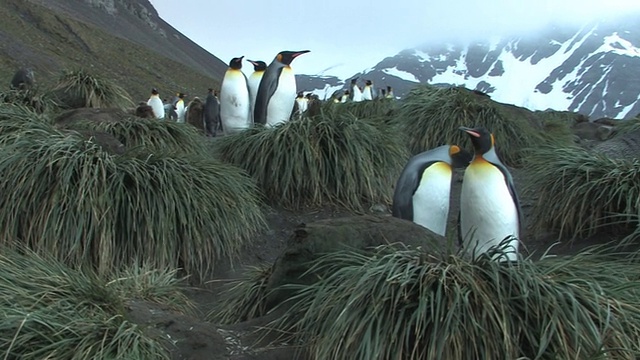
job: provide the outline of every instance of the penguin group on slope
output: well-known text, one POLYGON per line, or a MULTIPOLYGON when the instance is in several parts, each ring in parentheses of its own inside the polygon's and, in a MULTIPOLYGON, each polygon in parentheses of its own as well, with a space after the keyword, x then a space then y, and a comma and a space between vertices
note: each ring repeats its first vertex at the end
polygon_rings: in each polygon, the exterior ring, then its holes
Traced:
POLYGON ((229 66, 223 78, 220 93, 220 119, 226 134, 230 134, 247 129, 255 124, 271 127, 290 120, 296 101, 297 91, 295 77, 290 65, 296 57, 309 52, 307 49, 300 51, 280 51, 268 66, 263 61, 255 60, 247 60, 255 67, 253 72, 248 79, 241 69, 244 56, 234 58, 229 62, 229 66))
POLYGON ((501 247, 502 252, 496 252, 500 260, 517 261, 520 234, 521 212, 518 196, 510 173, 497 156, 494 136, 484 127, 468 128, 459 128, 469 135, 474 149, 473 156, 456 145, 447 145, 426 151, 411 158, 403 170, 397 182, 393 198, 392 212, 393 216, 414 222, 440 235, 445 236, 449 209, 452 174, 453 168, 465 168, 460 198, 459 231, 460 244, 466 253, 475 257, 488 252, 493 248, 501 247))
POLYGON ((379 99, 395 99, 392 88, 391 86, 386 86, 386 90, 384 89, 375 90, 372 80, 365 80, 365 84, 362 88, 357 84, 358 76, 350 80, 349 88, 342 90, 338 90, 334 92, 330 98, 335 103, 357 102, 374 100, 379 99))

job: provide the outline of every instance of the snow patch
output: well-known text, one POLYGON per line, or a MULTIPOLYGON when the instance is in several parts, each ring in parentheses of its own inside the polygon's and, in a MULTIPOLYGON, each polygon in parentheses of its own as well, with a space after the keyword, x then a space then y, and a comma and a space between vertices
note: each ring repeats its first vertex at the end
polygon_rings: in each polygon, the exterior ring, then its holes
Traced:
POLYGON ((397 77, 404 80, 413 82, 420 83, 420 79, 419 81, 414 75, 410 73, 405 71, 399 70, 395 67, 391 68, 387 68, 382 70, 383 73, 397 77))

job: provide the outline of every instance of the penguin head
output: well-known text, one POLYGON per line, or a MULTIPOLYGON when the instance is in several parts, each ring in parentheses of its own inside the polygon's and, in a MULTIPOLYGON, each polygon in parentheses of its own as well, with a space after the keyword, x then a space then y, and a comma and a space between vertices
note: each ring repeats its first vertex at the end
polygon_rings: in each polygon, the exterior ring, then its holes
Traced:
POLYGON ((299 98, 303 98, 304 97, 304 93, 305 92, 301 91, 297 93, 297 97, 299 98))
POLYGON ((458 128, 465 132, 470 136, 473 147, 476 155, 482 155, 487 153, 491 151, 494 147, 495 142, 494 137, 486 128, 482 127, 471 128, 463 127, 458 128))
POLYGON ((365 83, 366 85, 371 86, 372 85, 372 81, 370 80, 366 80, 365 83))
POLYGON ((254 71, 265 71, 267 67, 267 64, 263 61, 256 61, 247 59, 247 61, 251 63, 254 67, 254 71))
POLYGON ((242 67, 242 59, 245 57, 243 56, 239 57, 237 57, 232 59, 229 63, 229 67, 232 69, 236 70, 240 70, 242 67))
POLYGON ((310 50, 303 50, 301 51, 282 51, 276 55, 276 59, 275 60, 283 64, 284 65, 290 65, 293 60, 297 57, 303 54, 310 52, 310 50))
POLYGON ((354 85, 356 84, 358 77, 354 77, 356 78, 351 79, 351 84, 354 85))
POLYGON ((153 88, 151 92, 152 95, 159 95, 159 93, 157 89, 155 88, 153 88))
POLYGON ((473 159, 473 155, 470 152, 463 149, 456 145, 449 145, 449 155, 451 159, 451 166, 454 168, 466 168, 473 159))

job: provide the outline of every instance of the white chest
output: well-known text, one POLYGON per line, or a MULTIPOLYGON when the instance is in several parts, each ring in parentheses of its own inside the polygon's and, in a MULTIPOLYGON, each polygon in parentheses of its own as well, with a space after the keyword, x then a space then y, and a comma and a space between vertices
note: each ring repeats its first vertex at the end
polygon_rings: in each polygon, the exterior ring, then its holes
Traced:
POLYGON ((267 118, 266 120, 267 126, 273 126, 289 120, 294 104, 297 92, 295 77, 294 73, 290 67, 284 67, 280 75, 277 88, 276 90, 269 100, 267 108, 267 118))
POLYGON ((446 229, 449 210, 451 182, 452 173, 449 165, 441 162, 432 165, 423 172, 419 185, 412 198, 413 212, 413 221, 418 224, 425 227, 437 234, 444 236, 446 233, 446 229))
MULTIPOLYGON (((504 176, 500 170, 486 162, 477 164, 474 162, 466 169, 463 181, 461 195, 460 222, 461 235, 463 239, 463 245, 468 252, 473 252, 476 256, 487 251, 492 246, 500 244, 506 237, 511 236, 519 237, 519 221, 517 208, 510 192, 504 176)), ((518 242, 514 240, 511 244, 517 253, 518 242)), ((514 259, 516 254, 512 254, 514 259)))

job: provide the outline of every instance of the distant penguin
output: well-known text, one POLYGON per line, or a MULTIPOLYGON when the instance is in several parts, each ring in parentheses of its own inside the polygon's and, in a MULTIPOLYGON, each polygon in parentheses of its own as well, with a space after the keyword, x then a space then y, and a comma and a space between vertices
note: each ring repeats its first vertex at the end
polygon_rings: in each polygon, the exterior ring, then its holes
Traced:
POLYGON ((362 95, 362 100, 369 101, 374 99, 375 97, 374 93, 373 84, 371 80, 366 80, 364 90, 363 88, 362 95))
POLYGON ((405 166, 397 182, 393 198, 392 216, 414 222, 440 235, 445 236, 450 202, 450 194, 453 168, 462 168, 467 166, 472 158, 471 154, 455 145, 445 145, 421 153, 412 157, 405 166))
POLYGON ((392 87, 391 86, 387 86, 386 97, 386 98, 395 99, 395 98, 392 87))
POLYGON ((304 96, 304 91, 299 91, 295 99, 297 105, 297 109, 296 116, 299 118, 307 111, 309 98, 308 100, 308 98, 304 96))
POLYGON ((251 122, 253 122, 253 115, 255 107, 255 103, 259 86, 260 83, 265 71, 266 71, 267 65, 264 61, 256 61, 247 59, 254 67, 253 73, 248 77, 247 81, 249 90, 250 100, 251 105, 250 110, 251 122))
POLYGON ((383 99, 386 98, 386 90, 384 89, 380 89, 379 98, 383 99))
POLYGON ((350 92, 349 90, 345 90, 342 95, 340 103, 346 103, 350 98, 350 92))
POLYGON ((290 66, 291 62, 297 57, 301 55, 309 52, 309 50, 301 51, 283 51, 278 53, 265 72, 258 91, 254 113, 254 119, 255 123, 273 126, 289 120, 295 101, 297 91, 296 84, 295 75, 290 66))
POLYGON ((179 123, 183 123, 185 122, 186 110, 184 100, 185 94, 179 92, 178 96, 178 100, 175 105, 176 117, 176 121, 179 123))
POLYGON ((216 135, 216 131, 219 125, 220 119, 219 102, 212 88, 209 88, 207 96, 205 100, 204 109, 204 115, 205 135, 215 137, 216 135))
POLYGON ((34 74, 32 69, 28 68, 22 68, 17 70, 13 77, 11 81, 11 89, 16 90, 28 90, 32 88, 35 83, 35 79, 34 74))
POLYGON ((343 90, 337 90, 333 92, 330 98, 334 103, 339 103, 341 100, 343 92, 343 90))
POLYGON ((200 98, 196 96, 189 103, 187 107, 186 120, 185 122, 193 126, 198 129, 201 133, 205 134, 204 117, 204 104, 200 98))
POLYGON ((350 100, 354 102, 359 102, 363 100, 362 96, 362 92, 356 82, 357 82, 357 78, 353 78, 355 79, 351 79, 350 86, 350 100))
POLYGON ((251 126, 250 107, 251 107, 249 92, 246 75, 241 71, 243 56, 232 59, 226 72, 223 79, 220 92, 220 115, 222 125, 226 134, 230 134, 247 129, 251 126))
POLYGON ((486 252, 492 246, 498 245, 506 238, 511 236, 516 237, 509 244, 506 252, 507 260, 516 260, 519 244, 519 238, 521 218, 521 212, 518 198, 511 175, 505 166, 500 161, 495 151, 495 138, 485 127, 469 128, 461 127, 460 129, 469 135, 474 148, 474 158, 464 172, 460 201, 460 237, 463 248, 477 256, 486 252))
POLYGON ((159 92, 156 88, 152 88, 151 95, 147 102, 147 105, 151 106, 152 110, 153 108, 154 117, 158 119, 164 119, 165 115, 165 108, 163 103, 159 96, 159 92))

